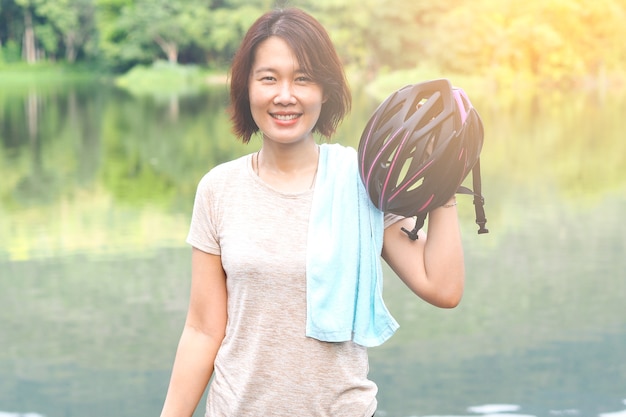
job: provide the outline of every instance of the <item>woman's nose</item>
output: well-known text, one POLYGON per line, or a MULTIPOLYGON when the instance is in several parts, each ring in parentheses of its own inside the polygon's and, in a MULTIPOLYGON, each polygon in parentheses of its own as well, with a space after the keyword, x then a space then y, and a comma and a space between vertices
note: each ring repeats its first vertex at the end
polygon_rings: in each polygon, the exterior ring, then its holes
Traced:
POLYGON ((293 104, 297 101, 294 95, 293 87, 292 83, 288 82, 284 82, 279 85, 278 90, 274 99, 274 104, 281 104, 285 105, 289 104, 293 104))

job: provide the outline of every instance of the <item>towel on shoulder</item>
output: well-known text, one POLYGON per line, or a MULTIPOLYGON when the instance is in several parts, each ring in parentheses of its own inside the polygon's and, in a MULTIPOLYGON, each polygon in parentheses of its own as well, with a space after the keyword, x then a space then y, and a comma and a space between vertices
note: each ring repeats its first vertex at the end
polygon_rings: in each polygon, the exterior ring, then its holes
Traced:
POLYGON ((320 148, 320 157, 308 231, 306 270, 307 308, 306 336, 333 343, 353 340, 357 344, 368 347, 378 346, 391 337, 399 326, 386 307, 382 297, 382 273, 381 256, 384 228, 384 214, 372 204, 358 174, 357 153, 355 149, 337 144, 323 144, 320 148))

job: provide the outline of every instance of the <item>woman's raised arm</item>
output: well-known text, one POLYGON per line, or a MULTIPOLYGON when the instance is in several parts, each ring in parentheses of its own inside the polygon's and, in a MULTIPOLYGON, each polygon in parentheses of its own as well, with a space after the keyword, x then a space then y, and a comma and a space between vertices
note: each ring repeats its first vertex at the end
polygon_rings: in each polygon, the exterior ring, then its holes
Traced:
POLYGON ((415 221, 411 219, 405 219, 390 226, 385 229, 382 254, 384 259, 394 271, 412 291, 426 301, 436 306, 444 308, 452 308, 458 305, 463 293, 465 272, 463 251, 456 207, 451 203, 433 210, 429 213, 428 228, 428 234, 420 230, 418 240, 410 240, 400 227, 411 230, 415 221))

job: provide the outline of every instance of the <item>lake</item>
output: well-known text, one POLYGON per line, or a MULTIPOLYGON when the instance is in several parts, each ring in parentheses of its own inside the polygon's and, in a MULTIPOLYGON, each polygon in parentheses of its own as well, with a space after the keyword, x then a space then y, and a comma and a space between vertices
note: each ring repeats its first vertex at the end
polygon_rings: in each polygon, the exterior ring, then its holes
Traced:
MULTIPOLYGON (((54 417, 155 416, 160 412, 186 310, 190 275, 190 250, 185 243, 196 184, 203 174, 218 163, 260 148, 258 138, 245 147, 233 138, 225 110, 228 94, 223 86, 189 95, 135 96, 104 83, 86 82, 0 87, 0 417, 54 417)), ((390 270, 385 270, 385 301, 402 327, 387 344, 370 350, 371 377, 379 386, 377 417, 443 416, 575 416, 626 417, 626 201, 626 144, 623 125, 626 114, 626 95, 606 92, 497 94, 467 90, 485 124, 486 138, 481 160, 489 234, 477 235, 471 198, 458 196, 467 266, 466 292, 460 306, 452 310, 436 309, 412 295, 390 270)), ((353 111, 341 127, 334 141, 357 147, 361 131, 377 102, 356 90, 353 111)))

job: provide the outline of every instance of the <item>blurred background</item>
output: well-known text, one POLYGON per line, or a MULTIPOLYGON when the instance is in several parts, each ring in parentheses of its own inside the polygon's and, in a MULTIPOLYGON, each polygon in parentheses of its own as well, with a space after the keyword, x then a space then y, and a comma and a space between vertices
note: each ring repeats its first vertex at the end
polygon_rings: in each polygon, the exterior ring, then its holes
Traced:
MULTIPOLYGON (((450 311, 433 308, 412 295, 389 270, 385 271, 385 301, 402 327, 388 343, 370 350, 371 376, 379 385, 379 417, 440 416, 560 416, 625 417, 626 413, 626 146, 624 124, 626 109, 626 0, 438 0, 294 0, 280 3, 264 0, 0 0, 0 417, 158 416, 187 307, 191 252, 185 243, 196 184, 212 166, 259 149, 258 137, 245 147, 233 137, 225 111, 228 101, 227 76, 229 61, 248 26, 265 10, 284 5, 303 7, 326 26, 345 64, 354 95, 354 107, 332 141, 356 147, 363 127, 377 104, 402 85, 443 77, 464 88, 483 119, 486 135, 481 160, 489 234, 477 236, 471 199, 458 196, 467 264, 466 294, 460 306, 450 311)), ((194 416, 204 415, 202 404, 194 416)))

